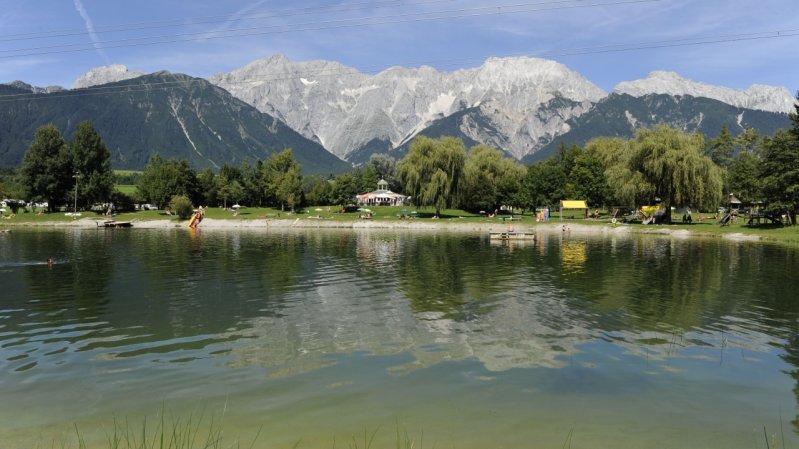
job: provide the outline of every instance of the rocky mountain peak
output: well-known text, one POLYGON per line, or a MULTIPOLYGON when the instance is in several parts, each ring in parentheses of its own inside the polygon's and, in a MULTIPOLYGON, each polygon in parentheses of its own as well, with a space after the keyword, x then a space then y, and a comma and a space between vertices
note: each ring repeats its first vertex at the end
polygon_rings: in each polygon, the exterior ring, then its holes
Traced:
POLYGON ((521 57, 507 57, 503 58, 493 57, 486 60, 477 70, 486 73, 493 73, 498 75, 511 76, 519 76, 538 77, 542 75, 548 75, 566 74, 570 70, 564 65, 555 61, 537 58, 521 57))
POLYGON ((62 91, 65 89, 60 86, 51 86, 43 87, 33 86, 20 80, 16 80, 5 84, 16 88, 33 93, 50 93, 62 91))
POLYGON ((789 91, 783 87, 760 85, 754 85, 746 89, 737 89, 712 85, 687 79, 674 72, 662 71, 653 71, 645 79, 621 82, 613 89, 614 93, 627 94, 636 97, 641 97, 649 94, 686 95, 714 99, 737 107, 774 112, 787 113, 793 110, 794 99, 789 91))
MULTIPOLYGON (((525 158, 571 130, 575 120, 611 95, 565 65, 552 60, 524 57, 489 58, 481 66, 444 72, 429 66, 411 67, 390 67, 376 74, 368 74, 334 61, 316 60, 296 62, 279 53, 250 63, 238 69, 211 77, 208 81, 261 111, 279 119, 304 136, 323 146, 339 158, 359 162, 358 158, 375 152, 384 153, 400 148, 418 134, 447 117, 455 117, 446 124, 448 133, 463 135, 472 141, 493 144, 519 159, 525 158)), ((746 89, 720 87, 688 79, 674 72, 654 71, 645 79, 619 83, 612 92, 640 99, 653 95, 716 100, 741 109, 784 113, 793 111, 794 99, 785 87, 754 85, 746 89)), ((93 70, 76 82, 76 86, 86 86, 140 76, 120 64, 93 70)))
POLYGON ((135 78, 144 75, 144 72, 133 71, 129 71, 125 65, 117 64, 95 68, 91 70, 76 80, 72 87, 74 89, 84 88, 135 78))
MULTIPOLYGON (((426 66, 415 68, 392 67, 372 76, 335 62, 323 61, 292 62, 281 54, 249 64, 232 72, 211 77, 210 81, 264 112, 277 116, 304 135, 324 145, 329 151, 343 158, 367 144, 377 141, 385 143, 385 152, 403 143, 434 121, 464 109, 488 103, 496 105, 485 110, 494 117, 496 128, 512 134, 531 127, 538 119, 535 113, 541 105, 558 96, 578 102, 597 101, 607 95, 604 91, 575 72, 554 61, 530 58, 491 58, 478 68, 441 72, 426 66)), ((529 145, 505 149, 519 158, 530 151, 529 145)))

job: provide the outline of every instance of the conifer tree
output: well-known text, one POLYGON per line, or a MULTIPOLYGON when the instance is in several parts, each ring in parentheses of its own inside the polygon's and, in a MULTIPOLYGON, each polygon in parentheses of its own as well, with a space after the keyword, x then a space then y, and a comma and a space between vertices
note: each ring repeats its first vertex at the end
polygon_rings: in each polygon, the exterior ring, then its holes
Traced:
MULTIPOLYGON (((761 170, 761 176, 763 180, 763 193, 766 201, 771 209, 786 211, 789 215, 791 224, 796 224, 796 215, 799 210, 799 103, 795 103, 795 111, 789 115, 793 125, 790 129, 778 131, 773 137, 766 140, 763 146, 761 170)), ((797 93, 797 101, 799 101, 799 93, 797 93)))
POLYGON ((30 200, 47 202, 49 211, 53 211, 58 207, 66 204, 67 195, 75 182, 72 163, 69 148, 59 130, 52 123, 39 127, 36 131, 34 138, 26 152, 20 172, 20 179, 30 200))
POLYGON ((84 207, 90 207, 94 204, 109 201, 114 187, 114 177, 110 161, 110 153, 105 143, 89 121, 83 121, 78 126, 71 144, 73 170, 79 174, 80 187, 78 197, 78 204, 84 207))

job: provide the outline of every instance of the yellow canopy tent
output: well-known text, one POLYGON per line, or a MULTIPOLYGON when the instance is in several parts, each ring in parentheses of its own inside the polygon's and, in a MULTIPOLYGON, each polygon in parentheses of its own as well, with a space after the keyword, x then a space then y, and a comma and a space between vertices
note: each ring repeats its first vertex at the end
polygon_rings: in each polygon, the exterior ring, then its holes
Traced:
POLYGON ((564 209, 569 209, 571 210, 580 209, 584 211, 584 218, 588 219, 589 210, 585 200, 562 200, 560 203, 560 219, 563 220, 563 213, 564 209))
POLYGON ((642 206, 640 209, 641 212, 647 215, 653 215, 657 210, 661 209, 661 207, 657 205, 645 205, 647 206, 642 206))

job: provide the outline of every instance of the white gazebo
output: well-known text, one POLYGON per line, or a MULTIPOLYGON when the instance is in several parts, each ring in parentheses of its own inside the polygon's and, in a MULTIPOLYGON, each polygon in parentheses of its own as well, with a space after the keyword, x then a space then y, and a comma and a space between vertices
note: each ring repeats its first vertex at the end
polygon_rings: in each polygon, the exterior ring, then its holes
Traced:
POLYGON ((363 194, 357 195, 356 199, 359 206, 403 206, 408 197, 393 192, 388 189, 388 182, 382 179, 377 184, 377 190, 363 194))

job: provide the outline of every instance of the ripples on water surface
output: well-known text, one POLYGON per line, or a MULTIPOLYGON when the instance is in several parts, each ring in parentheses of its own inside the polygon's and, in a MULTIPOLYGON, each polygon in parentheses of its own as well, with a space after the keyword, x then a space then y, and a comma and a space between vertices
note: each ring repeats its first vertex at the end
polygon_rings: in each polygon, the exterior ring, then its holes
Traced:
POLYGON ((101 445, 116 415, 137 423, 155 416, 163 405, 177 416, 224 412, 224 434, 247 441, 263 426, 255 447, 327 448, 351 444, 353 435, 380 428, 374 448, 393 445, 397 426, 426 447, 481 448, 549 448, 698 447, 706 448, 765 447, 764 426, 770 440, 796 447, 797 314, 797 250, 769 245, 645 236, 605 237, 541 233, 537 242, 490 242, 476 235, 365 231, 217 232, 176 230, 22 231, 0 236, 0 446, 26 448, 70 441, 77 423, 89 445, 101 445), (53 267, 41 262, 50 257, 59 261, 53 267))

